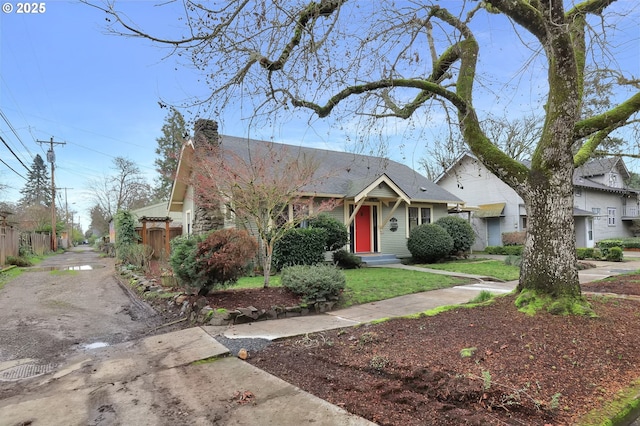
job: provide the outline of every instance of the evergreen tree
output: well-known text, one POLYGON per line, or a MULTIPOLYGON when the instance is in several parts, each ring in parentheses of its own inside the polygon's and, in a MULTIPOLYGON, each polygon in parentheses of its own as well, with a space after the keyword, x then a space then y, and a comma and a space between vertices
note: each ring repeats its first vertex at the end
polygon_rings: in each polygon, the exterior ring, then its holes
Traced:
POLYGON ((177 168, 179 158, 181 149, 184 142, 189 137, 184 118, 181 113, 174 108, 171 108, 169 114, 166 118, 162 130, 163 136, 156 139, 157 145, 155 152, 158 156, 154 163, 159 176, 156 180, 154 191, 155 198, 159 200, 168 200, 177 168))
POLYGON ((51 204, 51 199, 52 195, 51 190, 51 182, 47 171, 47 167, 42 158, 38 153, 34 159, 31 169, 28 173, 28 178, 21 192, 22 196, 19 202, 20 206, 40 205, 49 207, 51 204))

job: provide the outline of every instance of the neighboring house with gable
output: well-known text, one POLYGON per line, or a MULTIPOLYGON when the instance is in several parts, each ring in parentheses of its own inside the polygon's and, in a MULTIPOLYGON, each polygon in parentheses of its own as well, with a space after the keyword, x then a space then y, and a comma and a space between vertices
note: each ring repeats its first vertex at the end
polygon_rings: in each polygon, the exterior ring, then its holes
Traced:
MULTIPOLYGON (((609 238, 634 236, 631 227, 633 219, 640 218, 638 199, 638 190, 628 188, 625 184, 630 176, 623 159, 614 157, 594 159, 574 171, 574 215, 576 231, 576 243, 578 247, 593 247, 597 241, 609 238)), ((476 242, 472 249, 481 250, 488 246, 502 246, 502 234, 517 231, 526 231, 527 223, 527 213, 522 198, 512 189, 486 168, 476 157, 469 153, 464 153, 451 166, 435 180, 438 185, 466 201, 468 205, 476 207, 471 216, 472 225, 476 233, 476 242)))
POLYGON ((210 216, 193 203, 193 189, 188 182, 192 172, 191 164, 195 150, 194 143, 219 143, 223 150, 246 159, 261 145, 268 145, 269 149, 280 150, 298 158, 311 158, 319 164, 316 175, 329 178, 319 179, 317 183, 304 189, 304 194, 314 194, 314 200, 337 199, 342 201, 341 205, 328 213, 348 227, 350 235, 349 251, 361 255, 368 255, 367 262, 374 263, 374 255, 386 254, 401 257, 408 257, 407 241, 410 230, 421 224, 433 222, 439 218, 448 215, 448 204, 461 205, 463 201, 405 165, 385 158, 275 143, 221 135, 217 135, 217 123, 209 121, 209 138, 202 138, 197 134, 183 146, 169 204, 169 211, 182 213, 183 234, 197 233, 223 227, 251 227, 239 222, 230 212, 222 210, 222 214, 210 216))

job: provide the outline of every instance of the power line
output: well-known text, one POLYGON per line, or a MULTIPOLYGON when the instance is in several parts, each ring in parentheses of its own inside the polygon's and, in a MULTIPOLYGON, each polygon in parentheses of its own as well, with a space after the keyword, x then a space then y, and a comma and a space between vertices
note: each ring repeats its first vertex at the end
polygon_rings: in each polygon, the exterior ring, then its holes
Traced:
POLYGON ((26 182, 27 178, 26 178, 15 170, 4 161, 1 158, 0 161, 1 162, 12 171, 17 175, 24 179, 26 182))
POLYGON ((13 155, 22 165, 27 171, 31 171, 30 170, 24 163, 15 153, 13 150, 4 139, 1 135, 0 138, 0 139, 3 143, 9 150, 13 155))
POLYGON ((22 140, 14 127, 6 116, 2 110, 0 110, 0 115, 9 127, 12 132, 16 137, 21 144, 25 149, 29 155, 32 161, 34 158, 34 156, 22 140))

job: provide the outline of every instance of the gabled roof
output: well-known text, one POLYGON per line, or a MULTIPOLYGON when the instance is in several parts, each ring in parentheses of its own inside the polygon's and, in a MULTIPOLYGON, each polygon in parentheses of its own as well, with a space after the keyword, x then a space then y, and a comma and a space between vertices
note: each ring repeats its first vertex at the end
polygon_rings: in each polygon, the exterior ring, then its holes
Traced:
POLYGON ((601 176, 610 172, 615 171, 621 174, 624 179, 629 179, 630 174, 623 160, 619 157, 601 157, 599 158, 594 158, 582 166, 576 169, 575 173, 579 176, 589 178, 587 177, 601 176))
MULTIPOLYGON (((636 190, 625 187, 614 187, 602 184, 594 181, 588 178, 606 174, 612 171, 616 171, 622 175, 624 179, 628 179, 630 174, 623 160, 619 157, 603 157, 590 160, 588 163, 574 170, 573 181, 574 186, 617 193, 621 193, 638 192, 636 190)), ((460 161, 466 157, 478 161, 477 157, 469 152, 464 152, 442 173, 437 177, 436 182, 438 182, 446 176, 450 174, 460 161)), ((532 166, 530 160, 522 160, 521 163, 528 167, 532 166)))
MULTIPOLYGON (((303 188, 304 193, 333 197, 354 197, 361 193, 370 191, 372 187, 383 182, 396 192, 397 196, 413 202, 440 203, 462 203, 463 201, 404 164, 386 158, 336 151, 297 146, 230 136, 221 136, 220 141, 223 150, 229 150, 238 156, 248 161, 251 153, 257 151, 260 147, 276 151, 286 150, 286 155, 311 158, 318 162, 317 176, 330 176, 326 179, 321 179, 311 187, 303 188)), ((185 191, 180 188, 173 188, 170 205, 177 207, 185 191)), ((186 145, 182 152, 178 172, 187 170, 184 159, 187 150, 193 151, 193 145, 186 145)), ((179 185, 175 182, 174 187, 179 185)))
POLYGON ((187 184, 191 171, 191 166, 194 150, 193 142, 189 140, 182 146, 178 164, 169 199, 168 206, 168 212, 181 212, 185 198, 188 184, 187 184))

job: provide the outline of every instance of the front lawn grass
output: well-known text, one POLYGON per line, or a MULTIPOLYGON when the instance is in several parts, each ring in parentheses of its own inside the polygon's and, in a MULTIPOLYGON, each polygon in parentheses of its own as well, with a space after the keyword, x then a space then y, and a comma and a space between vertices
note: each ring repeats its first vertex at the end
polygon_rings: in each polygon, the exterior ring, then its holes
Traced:
POLYGON ((500 280, 507 281, 518 280, 521 268, 511 265, 506 265, 504 261, 481 259, 477 259, 473 259, 459 260, 442 263, 432 264, 416 264, 415 266, 433 269, 464 273, 496 278, 500 280))
POLYGON ((344 307, 387 299, 408 294, 456 286, 468 283, 468 280, 459 278, 416 271, 391 268, 376 268, 345 270, 346 280, 346 288, 339 306, 344 307))
MULTIPOLYGON (((424 272, 391 268, 362 268, 360 269, 344 270, 346 278, 346 288, 339 306, 344 307, 377 301, 408 294, 455 286, 465 284, 469 280, 424 272)), ((237 284, 231 288, 259 288, 263 286, 264 279, 261 275, 254 277, 244 277, 239 279, 237 284)), ((280 275, 270 277, 270 287, 281 287, 280 275)))

